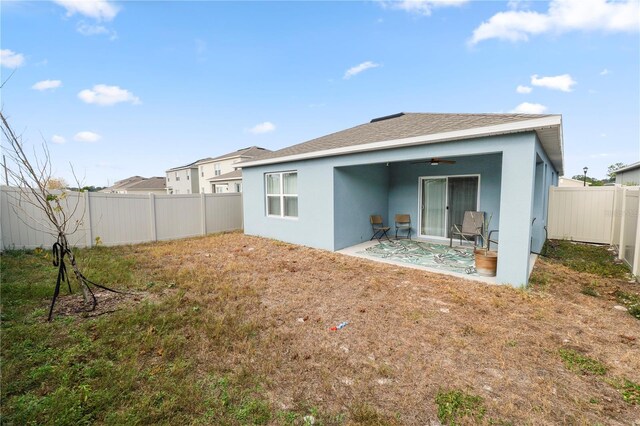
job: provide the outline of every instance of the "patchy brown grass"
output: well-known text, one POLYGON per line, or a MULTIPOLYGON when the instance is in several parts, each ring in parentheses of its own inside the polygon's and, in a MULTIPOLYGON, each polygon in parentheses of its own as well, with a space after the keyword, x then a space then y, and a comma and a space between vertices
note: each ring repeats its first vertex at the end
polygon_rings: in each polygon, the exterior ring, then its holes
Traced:
MULTIPOLYGON (((638 292, 638 284, 575 271, 554 261, 539 259, 529 291, 486 284, 353 258, 334 253, 233 233, 186 240, 103 250, 131 260, 136 291, 145 290, 154 301, 153 306, 146 302, 121 308, 107 324, 106 315, 76 332, 94 342, 86 349, 96 358, 97 344, 126 355, 127 369, 145 372, 107 395, 121 395, 118 408, 109 405, 114 396, 104 397, 105 414, 92 411, 93 419, 106 423, 132 421, 137 412, 139 422, 161 421, 202 424, 304 424, 303 416, 312 414, 317 424, 431 424, 439 419, 460 424, 590 424, 627 425, 640 421, 637 386, 640 381, 640 320, 617 308, 616 294, 638 292), (329 329, 345 320, 349 325, 335 332, 329 329), (585 286, 595 287, 594 295, 583 293, 585 286)), ((115 368, 113 375, 129 376, 115 368)))
POLYGON ((192 330, 199 337, 192 351, 199 367, 216 362, 233 371, 246 371, 255 376, 264 377, 269 401, 276 408, 294 411, 311 405, 326 413, 350 413, 366 411, 371 418, 399 419, 403 424, 424 424, 436 419, 435 395, 443 389, 460 389, 483 397, 486 407, 486 419, 524 423, 628 424, 640 418, 639 407, 625 403, 618 389, 601 378, 566 369, 559 351, 566 348, 599 361, 608 368, 608 377, 640 382, 640 323, 626 313, 615 309, 614 289, 632 287, 630 283, 577 272, 563 266, 539 260, 535 275, 548 277, 546 287, 536 286, 530 292, 503 286, 494 286, 346 257, 342 255, 233 233, 206 238, 136 247, 135 252, 142 268, 156 279, 185 290, 185 297, 202 306, 204 316, 215 318, 223 313, 207 311, 207 306, 220 297, 227 301, 230 315, 240 306, 244 320, 253 324, 257 339, 230 352, 208 337, 208 328, 192 330), (601 298, 594 298, 581 293, 584 284, 597 280, 601 298), (332 332, 329 328, 343 321, 350 321, 344 329, 332 332))

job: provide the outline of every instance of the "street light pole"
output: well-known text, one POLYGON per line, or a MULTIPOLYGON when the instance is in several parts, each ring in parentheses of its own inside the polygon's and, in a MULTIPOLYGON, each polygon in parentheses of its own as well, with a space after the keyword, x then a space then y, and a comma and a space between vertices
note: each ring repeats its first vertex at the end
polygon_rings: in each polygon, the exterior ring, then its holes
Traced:
POLYGON ((583 182, 583 186, 586 187, 586 179, 587 175, 588 167, 585 166, 583 169, 584 175, 583 182))

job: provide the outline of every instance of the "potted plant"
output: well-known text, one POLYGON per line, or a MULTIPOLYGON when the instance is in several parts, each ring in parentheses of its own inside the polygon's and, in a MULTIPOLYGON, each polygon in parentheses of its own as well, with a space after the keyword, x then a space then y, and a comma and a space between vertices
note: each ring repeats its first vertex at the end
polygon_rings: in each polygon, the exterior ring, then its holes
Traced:
POLYGON ((476 272, 481 276, 487 276, 491 277, 496 276, 498 253, 490 250, 489 227, 492 217, 492 213, 488 220, 483 225, 481 234, 483 246, 474 250, 476 272))

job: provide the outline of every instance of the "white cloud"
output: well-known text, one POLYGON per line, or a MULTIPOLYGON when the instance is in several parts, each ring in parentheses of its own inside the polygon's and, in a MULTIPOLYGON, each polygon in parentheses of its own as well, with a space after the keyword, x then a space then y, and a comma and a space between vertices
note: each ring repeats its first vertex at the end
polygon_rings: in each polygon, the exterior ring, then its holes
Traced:
POLYGON ((516 89, 516 92, 522 94, 527 94, 531 93, 533 89, 532 88, 528 86, 518 85, 516 89))
POLYGON ((31 87, 32 89, 41 91, 48 90, 52 90, 62 86, 62 82, 59 80, 44 80, 36 83, 31 87))
POLYGON ((84 16, 100 21, 111 21, 118 13, 120 9, 112 3, 107 0, 52 0, 56 3, 65 8, 67 12, 67 16, 72 16, 77 13, 84 16))
POLYGON ((266 121, 267 122, 260 123, 256 125, 252 128, 247 130, 251 133, 256 134, 262 134, 274 131, 276 127, 273 123, 266 121))
POLYGON ((564 92, 568 92, 572 91, 572 86, 578 83, 568 74, 563 74, 563 75, 544 77, 538 77, 538 75, 531 75, 531 84, 535 86, 544 87, 554 90, 559 90, 564 92))
POLYGON ((541 104, 524 102, 520 104, 514 109, 510 112, 516 113, 531 114, 540 114, 544 113, 547 109, 547 107, 541 104))
POLYGON ((99 134, 89 131, 83 131, 75 134, 74 139, 75 141, 82 142, 86 142, 91 143, 96 142, 102 138, 99 134))
POLYGON ((356 66, 349 68, 345 73, 343 77, 343 79, 348 79, 368 69, 380 67, 381 65, 373 62, 371 61, 366 61, 356 66))
POLYGON ((113 30, 106 27, 102 25, 89 24, 83 21, 79 21, 76 27, 76 31, 81 34, 85 36, 108 35, 112 41, 117 39, 117 33, 113 30))
POLYGON ((51 138, 51 142, 57 144, 62 144, 66 143, 66 139, 62 136, 58 135, 53 135, 51 138))
POLYGON ((385 8, 403 10, 410 13, 426 16, 430 16, 434 8, 443 7, 460 6, 468 2, 470 0, 408 0, 398 1, 392 0, 390 1, 381 1, 380 4, 385 8))
POLYGON ((528 8, 530 5, 530 1, 522 0, 509 0, 507 3, 507 7, 512 10, 519 10, 528 8))
POLYGON ((0 66, 13 69, 19 67, 23 65, 25 61, 24 55, 14 52, 9 49, 2 49, 0 52, 0 66))
POLYGON ((599 74, 603 76, 609 74, 610 72, 609 70, 605 68, 605 69, 602 70, 599 74))
POLYGON ((636 0, 617 1, 599 0, 552 0, 546 13, 542 13, 526 10, 513 10, 497 13, 475 29, 469 43, 474 45, 482 41, 495 38, 514 42, 519 41, 527 41, 531 35, 538 35, 546 32, 559 33, 574 31, 635 32, 640 29, 640 2, 636 0))
POLYGON ((85 89, 78 93, 78 98, 79 98, 86 103, 104 106, 108 106, 123 102, 127 102, 135 105, 141 103, 140 99, 127 90, 116 86, 108 86, 103 84, 99 84, 90 89, 85 89))

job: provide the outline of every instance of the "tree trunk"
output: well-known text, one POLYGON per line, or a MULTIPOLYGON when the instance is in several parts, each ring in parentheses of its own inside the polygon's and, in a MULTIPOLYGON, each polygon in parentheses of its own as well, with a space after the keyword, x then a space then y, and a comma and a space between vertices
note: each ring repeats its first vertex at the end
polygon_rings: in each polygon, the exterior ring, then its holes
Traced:
POLYGON ((82 291, 85 304, 89 303, 91 299, 91 296, 87 285, 84 280, 82 275, 77 265, 75 257, 72 251, 69 247, 66 235, 62 234, 60 238, 63 252, 67 253, 73 270, 80 287, 82 291))

